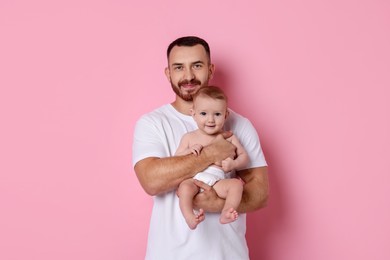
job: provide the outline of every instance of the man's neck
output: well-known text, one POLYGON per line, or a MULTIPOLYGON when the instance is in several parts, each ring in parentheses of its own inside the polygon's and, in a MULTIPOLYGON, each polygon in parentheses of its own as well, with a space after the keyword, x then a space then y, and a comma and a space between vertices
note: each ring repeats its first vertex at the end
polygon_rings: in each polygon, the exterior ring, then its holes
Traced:
POLYGON ((193 102, 191 101, 186 101, 182 99, 181 98, 176 96, 176 100, 170 104, 177 110, 177 111, 183 114, 187 115, 191 115, 190 110, 192 108, 193 102))

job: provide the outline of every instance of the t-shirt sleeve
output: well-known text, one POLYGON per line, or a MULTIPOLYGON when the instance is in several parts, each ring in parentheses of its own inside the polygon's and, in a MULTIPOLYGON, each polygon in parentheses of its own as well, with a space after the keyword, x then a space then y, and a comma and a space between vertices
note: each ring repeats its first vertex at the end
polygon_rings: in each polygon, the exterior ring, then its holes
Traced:
POLYGON ((238 138, 248 154, 250 160, 247 168, 251 168, 267 166, 267 163, 261 146, 259 137, 257 131, 249 120, 245 118, 241 118, 240 122, 236 126, 233 130, 234 133, 238 138))
POLYGON ((132 148, 132 162, 134 167, 137 162, 143 159, 150 157, 159 157, 159 158, 167 156, 166 146, 162 142, 161 133, 158 129, 158 124, 152 120, 154 119, 143 115, 137 122, 135 126, 134 133, 133 143, 132 148))

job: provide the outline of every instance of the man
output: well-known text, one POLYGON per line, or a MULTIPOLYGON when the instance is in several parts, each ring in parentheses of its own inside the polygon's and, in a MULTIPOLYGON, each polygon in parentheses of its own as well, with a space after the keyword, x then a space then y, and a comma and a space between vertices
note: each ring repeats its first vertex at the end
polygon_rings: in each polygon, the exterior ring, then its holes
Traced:
MULTIPOLYGON (((148 194, 154 196, 154 202, 149 231, 146 259, 213 259, 217 260, 235 259, 249 259, 248 250, 245 238, 246 226, 246 215, 241 213, 236 222, 223 225, 219 223, 219 214, 223 208, 224 202, 211 187, 197 181, 197 185, 204 191, 196 196, 194 200, 195 207, 205 209, 207 218, 194 230, 189 229, 181 213, 175 190, 182 181, 192 177, 212 164, 235 154, 235 147, 224 139, 229 137, 232 133, 227 132, 220 136, 208 146, 204 147, 199 156, 192 154, 181 156, 174 156, 182 135, 189 131, 195 130, 197 126, 189 113, 192 106, 192 95, 201 87, 207 85, 214 73, 215 67, 211 62, 209 45, 204 40, 197 37, 181 37, 170 44, 167 51, 168 63, 165 73, 176 95, 175 100, 170 104, 165 105, 141 117, 138 121, 135 128, 133 147, 133 163, 136 174, 141 185, 148 194)), ((267 166, 256 131, 247 119, 230 110, 230 114, 226 124, 226 130, 231 130, 240 140, 250 157, 249 168, 236 173, 244 181, 244 189, 242 199, 238 211, 242 213, 253 211, 266 206, 268 195, 268 185, 267 166)))

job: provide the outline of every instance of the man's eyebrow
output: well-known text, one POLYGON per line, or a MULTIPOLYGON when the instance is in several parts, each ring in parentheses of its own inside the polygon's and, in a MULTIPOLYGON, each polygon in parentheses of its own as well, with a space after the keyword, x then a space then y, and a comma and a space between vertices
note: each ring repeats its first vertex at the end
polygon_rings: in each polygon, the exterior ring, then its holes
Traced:
MULTIPOLYGON (((173 62, 171 66, 183 66, 184 64, 185 63, 175 62, 174 64, 173 62)), ((190 63, 193 64, 204 64, 206 63, 200 60, 193 62, 190 63)))

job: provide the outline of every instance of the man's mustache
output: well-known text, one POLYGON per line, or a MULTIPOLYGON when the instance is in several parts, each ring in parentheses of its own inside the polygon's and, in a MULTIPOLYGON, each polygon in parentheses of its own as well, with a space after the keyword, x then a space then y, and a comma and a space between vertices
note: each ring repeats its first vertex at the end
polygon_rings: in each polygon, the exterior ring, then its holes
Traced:
POLYGON ((179 86, 181 86, 187 84, 196 85, 200 85, 201 83, 200 81, 196 79, 191 79, 193 80, 184 80, 180 82, 179 81, 179 86))

